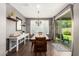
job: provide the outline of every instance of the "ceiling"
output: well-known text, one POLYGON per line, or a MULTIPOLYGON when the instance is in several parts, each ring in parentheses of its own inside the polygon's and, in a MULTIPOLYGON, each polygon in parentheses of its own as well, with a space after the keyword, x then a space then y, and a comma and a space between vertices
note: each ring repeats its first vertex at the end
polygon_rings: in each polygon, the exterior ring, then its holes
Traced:
POLYGON ((11 5, 19 11, 24 17, 29 18, 50 18, 54 16, 58 13, 65 7, 69 4, 65 3, 10 3, 10 5, 11 5), (38 12, 39 9, 39 14, 38 12))

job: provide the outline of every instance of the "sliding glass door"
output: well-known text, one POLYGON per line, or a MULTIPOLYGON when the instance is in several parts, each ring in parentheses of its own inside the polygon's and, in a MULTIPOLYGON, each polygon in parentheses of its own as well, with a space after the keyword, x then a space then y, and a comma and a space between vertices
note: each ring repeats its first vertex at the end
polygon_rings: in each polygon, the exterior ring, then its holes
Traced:
POLYGON ((71 12, 69 10, 69 12, 60 17, 56 20, 55 19, 56 32, 56 38, 55 42, 58 43, 63 44, 61 45, 65 45, 63 46, 69 48, 70 52, 72 49, 72 40, 73 42, 72 33, 72 25, 71 12))

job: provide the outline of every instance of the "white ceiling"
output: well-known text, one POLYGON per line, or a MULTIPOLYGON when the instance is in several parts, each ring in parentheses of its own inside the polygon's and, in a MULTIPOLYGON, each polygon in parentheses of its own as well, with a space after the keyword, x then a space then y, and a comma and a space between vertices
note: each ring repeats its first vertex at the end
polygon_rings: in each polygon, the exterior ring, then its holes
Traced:
POLYGON ((10 3, 10 5, 11 5, 19 11, 24 17, 29 18, 49 18, 54 16, 59 12, 65 7, 69 4, 63 3, 10 3), (39 5, 40 6, 39 9, 39 13, 38 15, 38 10, 36 6, 39 5))

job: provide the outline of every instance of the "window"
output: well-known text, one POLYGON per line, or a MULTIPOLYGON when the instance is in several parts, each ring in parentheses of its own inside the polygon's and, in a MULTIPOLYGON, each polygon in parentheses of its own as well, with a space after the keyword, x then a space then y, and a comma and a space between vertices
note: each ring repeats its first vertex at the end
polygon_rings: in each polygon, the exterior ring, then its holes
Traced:
POLYGON ((49 21, 47 20, 40 20, 41 24, 40 22, 39 27, 38 24, 36 22, 39 20, 31 20, 31 27, 30 25, 31 29, 31 33, 35 33, 34 34, 38 32, 42 32, 46 34, 49 34, 49 21))
POLYGON ((17 31, 22 29, 21 26, 22 21, 19 19, 17 19, 16 27, 18 27, 16 29, 17 31))

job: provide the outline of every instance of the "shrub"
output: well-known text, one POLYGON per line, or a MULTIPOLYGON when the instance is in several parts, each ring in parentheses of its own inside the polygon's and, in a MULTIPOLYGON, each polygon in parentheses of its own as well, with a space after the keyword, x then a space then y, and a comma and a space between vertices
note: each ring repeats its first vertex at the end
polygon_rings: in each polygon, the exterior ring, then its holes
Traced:
POLYGON ((67 30, 65 32, 64 30, 64 35, 71 35, 71 32, 67 30))

